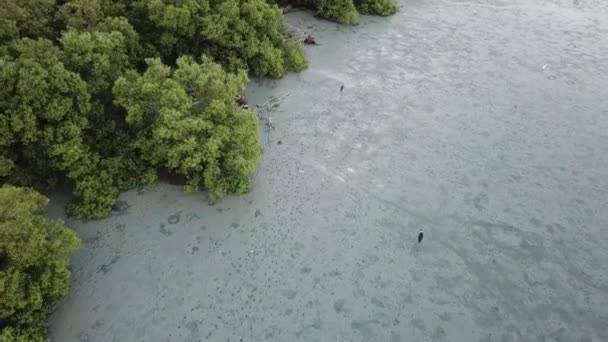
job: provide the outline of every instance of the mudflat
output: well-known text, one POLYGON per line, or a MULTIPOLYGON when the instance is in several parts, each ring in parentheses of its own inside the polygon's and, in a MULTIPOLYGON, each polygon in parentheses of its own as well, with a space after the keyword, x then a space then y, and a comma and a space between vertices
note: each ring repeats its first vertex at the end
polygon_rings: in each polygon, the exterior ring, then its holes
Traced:
MULTIPOLYGON (((398 14, 387 18, 364 17, 358 26, 342 26, 319 20, 305 12, 289 13, 286 20, 313 33, 319 45, 307 47, 311 67, 279 80, 254 80, 247 91, 250 107, 260 112, 264 154, 258 165, 253 192, 208 205, 204 193, 184 194, 181 187, 167 184, 122 194, 116 211, 107 219, 86 222, 66 219, 83 240, 83 246, 72 258, 73 284, 71 292, 50 318, 50 338, 54 341, 475 341, 608 341, 608 94, 608 2, 597 0, 445 0, 400 1, 398 14)), ((60 192, 53 197, 51 212, 62 217, 66 197, 60 192)))

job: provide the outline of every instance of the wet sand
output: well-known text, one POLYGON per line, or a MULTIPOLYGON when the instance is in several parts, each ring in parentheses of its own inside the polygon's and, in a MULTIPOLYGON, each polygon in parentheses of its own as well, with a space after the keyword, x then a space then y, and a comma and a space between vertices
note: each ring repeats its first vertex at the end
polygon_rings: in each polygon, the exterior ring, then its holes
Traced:
MULTIPOLYGON (((365 17, 359 26, 349 27, 321 21, 303 12, 291 13, 287 20, 312 31, 320 45, 308 48, 310 69, 277 81, 253 81, 247 94, 252 108, 273 96, 285 99, 269 113, 275 130, 261 125, 264 154, 258 165, 253 192, 208 206, 204 193, 184 194, 179 186, 166 185, 122 194, 120 209, 104 220, 86 222, 67 220, 83 240, 83 246, 72 258, 73 284, 71 293, 49 319, 52 341, 481 341, 608 341, 608 92, 608 2, 597 0, 460 0, 400 1, 400 13, 388 18, 365 17), (418 232, 424 231, 424 241, 417 243, 418 232)), ((50 206, 53 213, 60 216, 66 197, 57 193, 50 206)))

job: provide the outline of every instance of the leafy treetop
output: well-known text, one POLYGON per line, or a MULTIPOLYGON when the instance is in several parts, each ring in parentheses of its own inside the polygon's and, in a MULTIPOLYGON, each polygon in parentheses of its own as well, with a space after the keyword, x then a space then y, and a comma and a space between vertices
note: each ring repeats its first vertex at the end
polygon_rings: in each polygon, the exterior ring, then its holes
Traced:
POLYGON ((47 313, 58 300, 68 292, 70 277, 68 266, 68 256, 79 247, 80 241, 74 232, 66 228, 61 221, 48 219, 41 215, 48 199, 31 189, 5 185, 0 188, 0 299, 0 341, 44 341, 46 329, 45 322, 47 313))

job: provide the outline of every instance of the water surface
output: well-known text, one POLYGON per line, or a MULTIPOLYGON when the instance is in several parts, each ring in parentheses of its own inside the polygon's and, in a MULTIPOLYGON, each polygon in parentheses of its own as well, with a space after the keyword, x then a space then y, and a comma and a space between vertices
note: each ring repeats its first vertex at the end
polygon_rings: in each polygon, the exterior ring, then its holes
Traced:
MULTIPOLYGON (((273 120, 274 131, 261 124, 264 153, 255 176, 255 189, 248 195, 227 198, 210 207, 203 194, 183 194, 180 187, 167 185, 122 194, 120 210, 105 220, 88 222, 67 220, 83 240, 83 247, 72 257, 73 291, 50 319, 50 335, 54 341, 373 341, 608 341, 608 3, 604 1, 528 0, 400 1, 400 13, 388 18, 364 18, 359 26, 342 26, 315 19, 305 13, 292 13, 287 20, 312 31, 321 45, 308 48, 310 69, 278 81, 253 81, 248 92, 252 108, 273 96, 282 100, 270 113, 262 110, 261 117, 273 120), (420 230, 426 235, 420 245, 415 241, 420 230)), ((64 198, 58 194, 52 204, 58 214, 64 198)))

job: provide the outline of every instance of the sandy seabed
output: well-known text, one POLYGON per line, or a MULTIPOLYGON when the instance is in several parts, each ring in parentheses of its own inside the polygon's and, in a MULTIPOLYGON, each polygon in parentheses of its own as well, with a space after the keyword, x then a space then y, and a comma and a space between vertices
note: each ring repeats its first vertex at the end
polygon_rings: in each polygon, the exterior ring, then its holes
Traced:
MULTIPOLYGON (((608 1, 592 0, 416 0, 399 2, 399 13, 387 18, 365 17, 359 26, 342 26, 319 20, 304 12, 289 13, 288 21, 313 32, 320 45, 306 48, 310 58, 310 69, 275 81, 252 81, 247 94, 252 108, 273 96, 282 100, 269 114, 276 129, 261 126, 264 153, 255 176, 255 187, 250 194, 227 198, 210 207, 204 194, 184 194, 179 186, 164 185, 121 194, 119 209, 105 220, 85 222, 66 219, 83 240, 83 247, 72 257, 73 290, 49 319, 51 341, 450 341, 538 341, 593 342, 608 341, 608 1), (415 241, 420 230, 426 235, 420 245, 415 241)), ((62 217, 65 196, 55 195, 50 212, 62 217)))

